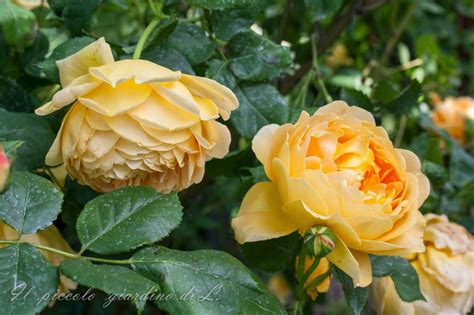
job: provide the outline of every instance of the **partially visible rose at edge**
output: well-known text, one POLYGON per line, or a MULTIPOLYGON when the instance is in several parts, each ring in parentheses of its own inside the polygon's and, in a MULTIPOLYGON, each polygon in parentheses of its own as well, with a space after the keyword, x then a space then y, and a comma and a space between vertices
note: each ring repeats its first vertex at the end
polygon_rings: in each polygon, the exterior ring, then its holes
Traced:
POLYGON ((53 167, 65 163, 68 174, 80 182, 100 192, 106 192, 125 186, 143 185, 152 187, 161 192, 179 191, 201 181, 204 175, 205 162, 213 158, 222 158, 228 153, 231 137, 228 128, 216 120, 220 117, 225 120, 230 119, 230 112, 238 108, 238 100, 231 90, 211 79, 185 74, 171 70, 146 60, 114 60, 110 46, 102 38, 63 60, 57 61, 62 89, 55 94, 51 101, 36 110, 37 115, 46 115, 72 104, 64 118, 59 132, 46 157, 46 165, 53 167))
POLYGON ((410 151, 394 148, 385 130, 381 127, 376 126, 373 116, 367 111, 340 101, 336 101, 318 109, 312 117, 304 111, 295 124, 269 125, 262 128, 253 140, 253 150, 262 164, 270 181, 257 183, 246 193, 237 216, 231 221, 238 243, 259 241, 280 237, 298 230, 302 236, 313 225, 327 225, 336 235, 335 248, 326 258, 350 276, 357 286, 367 286, 373 280, 369 255, 402 255, 424 251, 423 240, 424 218, 418 210, 429 194, 429 181, 421 172, 420 160, 410 151))
POLYGON ((4 151, 3 147, 0 144, 0 193, 4 190, 7 183, 11 164, 7 156, 4 151))
POLYGON ((399 297, 396 291, 392 280, 388 277, 375 279, 371 291, 371 302, 378 315, 384 314, 389 315, 395 314, 414 315, 463 314, 468 313, 473 306, 474 298, 474 239, 465 228, 457 224, 449 222, 445 215, 441 216, 426 214, 427 224, 424 237, 426 251, 411 258, 410 262, 417 272, 419 277, 421 291, 427 301, 416 301, 412 303, 405 303, 399 297))
POLYGON ((443 100, 437 95, 433 94, 431 98, 434 106, 432 117, 433 123, 437 126, 445 130, 455 139, 461 144, 465 144, 466 123, 466 119, 474 119, 474 100, 470 97, 448 97, 443 100))

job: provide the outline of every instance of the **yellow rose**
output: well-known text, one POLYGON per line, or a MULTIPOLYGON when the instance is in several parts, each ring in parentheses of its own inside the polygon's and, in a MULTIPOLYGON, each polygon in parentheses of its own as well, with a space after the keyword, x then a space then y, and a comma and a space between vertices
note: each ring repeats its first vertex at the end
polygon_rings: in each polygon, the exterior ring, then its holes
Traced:
POLYGON ((57 63, 63 89, 56 93, 51 101, 36 110, 37 115, 46 115, 73 103, 65 116, 60 130, 46 158, 46 165, 56 166, 65 162, 68 173, 74 178, 100 192, 105 192, 129 185, 149 185, 162 192, 179 191, 203 180, 205 161, 213 158, 222 158, 229 152, 230 134, 226 126, 216 121, 220 116, 226 121, 230 116, 230 112, 238 107, 238 102, 231 90, 210 79, 184 74, 168 69, 146 60, 126 60, 114 61, 109 45, 102 38, 57 63))
POLYGON ((9 161, 7 156, 4 151, 2 146, 0 144, 0 193, 4 190, 7 183, 8 178, 10 169, 10 161, 9 161))
POLYGON ((433 123, 446 131, 461 144, 465 142, 465 123, 466 119, 474 119, 474 100, 469 97, 461 97, 457 98, 449 97, 442 102, 439 97, 434 96, 433 99, 435 107, 432 116, 433 123))
POLYGON ((419 254, 411 260, 411 264, 416 270, 419 277, 421 290, 427 301, 416 301, 412 303, 406 303, 400 300, 397 294, 392 280, 388 277, 374 280, 371 292, 373 306, 378 314, 399 314, 410 315, 467 314, 473 306, 474 298, 474 238, 462 226, 449 222, 446 216, 428 214, 426 216, 427 225, 424 236, 426 251, 419 254))
MULTIPOLYGON (((34 234, 22 235, 20 239, 22 241, 54 248, 67 252, 74 253, 68 244, 63 238, 60 233, 53 224, 46 229, 39 231, 34 234)), ((18 236, 15 230, 4 223, 0 221, 0 240, 17 240, 18 236)), ((58 291, 63 293, 67 293, 71 290, 74 290, 77 286, 77 284, 69 279, 61 275, 60 280, 60 284, 58 291)), ((63 256, 43 250, 41 252, 52 265, 59 266, 65 258, 63 256)))
POLYGON ((423 238, 424 218, 418 210, 429 194, 429 181, 420 171, 420 162, 416 155, 409 151, 394 148, 385 130, 376 126, 373 116, 368 112, 355 106, 349 107, 345 102, 335 101, 321 108, 312 116, 303 111, 296 124, 270 125, 263 127, 253 139, 253 150, 264 167, 270 182, 262 182, 255 185, 246 193, 237 217, 231 222, 238 243, 257 241, 280 237, 298 231, 302 234, 315 224, 328 226, 336 236, 335 249, 325 258, 349 275, 357 286, 367 286, 372 280, 371 266, 368 254, 381 255, 399 255, 424 251, 423 238))

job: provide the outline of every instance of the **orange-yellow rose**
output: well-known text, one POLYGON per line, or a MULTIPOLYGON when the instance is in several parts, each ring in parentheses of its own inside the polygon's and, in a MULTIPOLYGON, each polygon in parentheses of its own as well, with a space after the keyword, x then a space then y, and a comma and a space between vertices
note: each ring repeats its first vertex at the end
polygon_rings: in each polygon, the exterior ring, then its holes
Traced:
POLYGON ((3 149, 3 146, 0 145, 0 191, 1 193, 4 189, 6 185, 8 179, 10 168, 11 165, 9 160, 3 149))
MULTIPOLYGON (((20 239, 21 241, 54 248, 65 252, 74 253, 68 244, 63 238, 60 233, 53 224, 45 229, 37 232, 34 234, 22 235, 20 239)), ((18 236, 15 230, 4 223, 0 221, 0 240, 17 240, 18 236)), ((60 280, 59 292, 66 293, 76 288, 76 283, 61 275, 60 280)), ((65 258, 63 256, 42 250, 42 253, 52 265, 59 266, 65 258)))
POLYGON ((412 258, 411 263, 418 273, 421 289, 426 301, 416 301, 412 303, 406 303, 400 300, 397 294, 392 280, 388 277, 375 279, 371 291, 372 303, 377 313, 390 315, 395 314, 413 315, 466 314, 473 308, 474 296, 474 239, 465 228, 454 223, 450 223, 446 216, 428 214, 426 216, 427 225, 424 236, 426 251, 412 258))
POLYGON ((437 95, 432 98, 435 107, 432 116, 433 123, 446 131, 461 144, 465 142, 465 123, 466 119, 474 119, 474 100, 469 97, 461 97, 457 98, 449 97, 442 101, 437 95))
POLYGON ((65 162, 68 173, 74 178, 100 192, 106 192, 127 185, 149 185, 162 192, 179 191, 203 180, 205 161, 213 158, 222 158, 229 152, 230 134, 226 126, 216 121, 220 116, 226 121, 230 116, 230 112, 238 107, 238 102, 231 90, 210 79, 183 74, 178 71, 173 71, 146 60, 126 60, 114 61, 109 45, 102 38, 57 63, 63 89, 56 93, 51 101, 36 110, 38 115, 46 115, 73 103, 66 115, 56 139, 46 157, 46 164, 55 166, 65 162))
POLYGON ((280 237, 298 231, 302 234, 315 224, 328 226, 336 236, 335 248, 326 258, 349 275, 357 286, 367 286, 372 280, 371 266, 368 254, 381 255, 399 255, 424 251, 423 238, 424 218, 418 210, 429 194, 429 180, 420 172, 420 162, 416 155, 407 150, 395 149, 384 129, 376 126, 373 116, 365 110, 355 106, 349 107, 345 102, 337 101, 320 108, 312 117, 304 111, 296 124, 268 125, 261 129, 253 140, 253 149, 259 161, 263 163, 269 182, 256 183, 246 194, 238 214, 231 222, 237 241, 241 243, 257 241, 280 237))

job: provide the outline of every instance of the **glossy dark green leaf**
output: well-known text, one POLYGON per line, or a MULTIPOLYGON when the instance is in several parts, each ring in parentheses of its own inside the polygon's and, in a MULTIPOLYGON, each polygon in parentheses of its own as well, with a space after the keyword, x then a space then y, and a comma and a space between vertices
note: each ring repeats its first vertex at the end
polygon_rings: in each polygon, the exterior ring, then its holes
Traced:
POLYGON ((288 47, 278 45, 265 37, 259 35, 252 31, 246 31, 239 33, 232 38, 228 45, 229 54, 231 58, 230 63, 230 68, 237 77, 243 80, 258 81, 262 81, 271 80, 280 76, 287 68, 291 63, 290 51, 288 47))
POLYGON ((418 104, 418 99, 422 92, 421 88, 421 84, 417 81, 413 80, 395 99, 385 105, 384 108, 396 114, 407 114, 410 110, 410 109, 418 104))
POLYGON ((441 143, 440 138, 427 133, 422 133, 414 138, 410 146, 410 150, 412 150, 420 159, 430 161, 438 164, 443 165, 443 158, 441 148, 441 143))
POLYGON ((52 224, 61 210, 63 195, 51 182, 41 177, 25 172, 13 172, 11 183, 6 190, 0 196, 0 219, 14 228, 20 234, 31 234, 52 224))
POLYGON ((297 232, 284 237, 263 241, 246 243, 242 245, 243 253, 245 258, 245 262, 250 266, 267 272, 276 272, 285 270, 295 258, 298 253, 298 248, 300 237, 297 232))
POLYGON ((288 120, 288 107, 285 100, 272 85, 260 83, 262 84, 246 85, 234 91, 239 101, 240 105, 238 109, 231 114, 231 121, 234 127, 241 136, 251 139, 262 127, 272 123, 283 124, 288 120))
POLYGON ((209 66, 206 72, 206 77, 211 78, 233 90, 237 88, 237 80, 231 71, 229 67, 229 62, 224 62, 218 59, 214 59, 208 62, 208 66, 209 66))
POLYGON ((56 61, 63 59, 73 54, 88 45, 95 41, 95 39, 90 37, 76 37, 66 41, 55 48, 51 55, 45 60, 39 64, 40 67, 45 74, 48 79, 55 83, 59 83, 59 73, 58 69, 56 65, 56 61))
POLYGON ((342 285, 345 297, 346 302, 351 308, 355 315, 359 315, 364 307, 367 303, 369 290, 368 291, 368 287, 363 288, 361 287, 354 287, 353 281, 349 276, 342 271, 336 268, 335 273, 336 277, 342 285))
POLYGON ((393 86, 392 83, 386 80, 382 80, 376 84, 372 92, 372 98, 373 100, 381 103, 384 104, 388 103, 396 98, 398 93, 397 92, 393 86))
POLYGON ((12 112, 33 112, 35 108, 33 101, 25 89, 16 82, 0 75, 0 107, 12 112))
POLYGON ((16 315, 20 314, 24 315, 35 314, 46 308, 55 293, 58 286, 58 273, 56 268, 52 266, 38 250, 29 244, 16 244, 4 248, 0 248, 0 302, 2 315, 16 315))
POLYGON ((174 70, 183 72, 183 73, 195 75, 194 71, 192 67, 184 56, 180 52, 175 49, 164 46, 158 46, 148 50, 142 54, 141 59, 149 60, 154 62, 160 65, 168 68, 174 70))
POLYGON ((33 170, 40 168, 44 165, 44 158, 50 147, 54 139, 55 135, 48 121, 43 117, 38 116, 34 114, 24 113, 11 113, 0 109, 0 140, 9 141, 23 141, 25 144, 18 148, 15 165, 15 170, 33 170))
POLYGON ((171 298, 167 301, 163 300, 154 301, 160 308, 172 314, 287 314, 276 297, 269 293, 262 282, 254 275, 238 260, 226 253, 214 250, 203 250, 184 252, 168 249, 164 247, 159 246, 143 249, 134 255, 131 259, 138 262, 133 264, 133 268, 146 277, 160 285, 162 294, 170 294, 171 298))
POLYGON ((74 34, 79 34, 84 28, 86 24, 90 19, 98 7, 102 0, 68 0, 62 12, 62 16, 65 26, 74 34))
POLYGON ((418 275, 416 271, 406 259, 396 256, 379 256, 371 255, 372 273, 374 277, 380 277, 391 276, 398 294, 401 299, 406 302, 412 302, 418 300, 425 300, 420 290, 420 287, 418 275))
POLYGON ((34 42, 35 33, 34 24, 36 19, 34 14, 30 11, 15 4, 10 0, 0 0, 0 24, 4 38, 7 44, 12 46, 21 50, 26 47, 30 46, 34 42))
POLYGON ((367 96, 362 92, 357 90, 351 89, 342 89, 341 94, 341 100, 342 100, 346 102, 350 105, 354 105, 365 109, 368 111, 373 111, 374 106, 368 96, 367 96))
POLYGON ((167 39, 165 43, 165 46, 173 48, 179 52, 188 60, 191 65, 199 64, 205 61, 213 54, 215 46, 209 39, 202 28, 194 24, 188 23, 179 23, 167 39))
POLYGON ((147 297, 159 290, 159 286, 155 283, 140 275, 140 274, 125 267, 110 265, 95 265, 88 261, 83 259, 67 259, 60 266, 61 273, 78 283, 85 286, 101 290, 114 297, 122 298, 126 298, 130 297, 139 310, 143 310, 147 301, 147 297))
POLYGON ((107 254, 125 252, 145 244, 150 244, 158 241, 168 235, 181 222, 182 214, 182 207, 176 194, 160 194, 150 187, 126 187, 100 196, 87 203, 77 221, 76 228, 83 250, 87 249, 102 254, 107 254))
POLYGON ((264 8, 268 1, 261 0, 259 1, 254 1, 247 5, 242 7, 229 9, 221 11, 218 10, 212 11, 211 22, 212 29, 216 37, 221 40, 228 41, 237 33, 248 30, 255 20, 257 16, 264 8))
POLYGON ((422 162, 422 167, 421 169, 423 174, 425 174, 429 179, 431 183, 434 187, 440 187, 444 185, 448 179, 448 174, 446 170, 442 165, 426 160, 422 162))

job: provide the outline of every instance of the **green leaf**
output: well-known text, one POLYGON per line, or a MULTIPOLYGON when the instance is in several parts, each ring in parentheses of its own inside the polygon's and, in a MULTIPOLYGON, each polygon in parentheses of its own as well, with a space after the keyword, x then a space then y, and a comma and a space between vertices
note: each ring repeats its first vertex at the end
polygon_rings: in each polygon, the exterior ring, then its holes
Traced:
POLYGON ((422 173, 423 173, 428 177, 433 186, 438 187, 440 187, 444 185, 448 180, 448 174, 444 166, 427 160, 426 160, 422 162, 422 169, 421 167, 422 173))
POLYGON ((49 0, 47 1, 49 6, 57 16, 62 16, 62 13, 65 7, 69 0, 49 0))
POLYGON ((418 300, 425 300, 420 290, 419 279, 416 271, 406 259, 396 256, 381 256, 371 255, 372 273, 374 277, 381 277, 390 276, 395 284, 395 287, 400 298, 405 302, 412 302, 418 300))
POLYGON ((298 253, 298 247, 300 238, 297 232, 287 236, 264 241, 246 243, 242 245, 243 253, 245 258, 245 262, 250 266, 267 272, 276 272, 285 270, 295 258, 298 253))
POLYGON ((81 33, 83 29, 92 16, 99 6, 102 0, 68 0, 62 12, 62 17, 65 25, 73 34, 77 34, 81 33))
POLYGON ((351 308, 356 315, 359 315, 367 302, 368 296, 368 287, 355 287, 351 278, 346 274, 342 271, 336 268, 335 273, 337 278, 342 285, 345 297, 346 302, 351 308))
POLYGON ((9 141, 23 141, 24 143, 17 151, 17 155, 15 165, 15 170, 33 170, 40 168, 44 165, 44 158, 50 147, 53 142, 55 136, 49 123, 44 117, 39 117, 34 114, 24 113, 12 113, 0 110, 0 140, 9 141))
POLYGON ((40 67, 45 74, 47 78, 51 81, 55 83, 59 83, 59 73, 58 69, 56 65, 56 61, 63 59, 73 54, 95 41, 95 39, 90 37, 75 37, 64 42, 54 49, 51 55, 45 60, 39 64, 40 67))
POLYGON ((262 81, 271 80, 280 76, 291 63, 290 51, 288 47, 281 46, 274 43, 270 40, 252 31, 247 31, 239 33, 232 38, 228 45, 229 54, 231 58, 230 63, 230 68, 237 77, 243 80, 256 81, 262 81))
POLYGON ((158 285, 137 273, 125 267, 109 265, 95 265, 90 262, 83 259, 67 259, 60 266, 61 273, 82 285, 95 288, 115 297, 124 298, 132 297, 134 303, 141 312, 144 309, 148 296, 160 290, 158 285))
POLYGON ((413 80, 395 99, 385 105, 384 108, 396 114, 405 114, 409 112, 411 108, 418 104, 418 99, 421 95, 422 92, 421 85, 417 80, 413 80))
POLYGON ((341 99, 345 101, 350 105, 354 105, 365 109, 368 111, 373 111, 374 106, 369 98, 362 92, 357 90, 351 89, 343 88, 341 92, 341 99))
POLYGON ((285 314, 287 313, 275 297, 267 291, 264 284, 239 261, 226 253, 213 250, 201 250, 189 252, 183 252, 159 246, 155 247, 143 249, 133 256, 132 260, 142 262, 133 264, 133 268, 146 277, 160 285, 161 293, 173 297, 168 300, 156 300, 155 303, 161 308, 171 314, 285 314))
POLYGON ((410 146, 410 150, 412 150, 420 159, 430 161, 438 164, 443 165, 443 158, 441 148, 441 143, 439 138, 427 133, 422 133, 415 138, 412 142, 410 146))
POLYGON ((30 11, 14 4, 9 0, 0 0, 0 24, 4 38, 7 44, 21 50, 26 47, 30 46, 33 42, 35 33, 34 24, 36 19, 34 14, 30 11))
POLYGON ((14 172, 12 176, 12 181, 7 190, 0 194, 0 219, 15 229, 19 234, 32 234, 52 224, 61 210, 63 195, 51 182, 41 177, 25 172, 14 172))
POLYGON ((274 87, 268 84, 260 83, 262 84, 246 85, 241 88, 234 90, 240 104, 239 108, 231 114, 231 121, 238 133, 242 136, 250 139, 254 137, 258 130, 267 125, 272 123, 283 124, 288 120, 288 107, 285 100, 274 87))
POLYGON ((392 101, 396 98, 398 93, 390 82, 386 80, 381 80, 383 81, 378 82, 374 88, 372 92, 372 97, 374 100, 383 104, 386 104, 392 101))
POLYGON ((152 187, 126 187, 100 196, 87 203, 84 209, 79 216, 76 225, 78 236, 82 244, 82 250, 87 249, 102 254, 108 254, 125 252, 145 244, 150 244, 158 241, 168 235, 181 222, 182 214, 182 207, 176 194, 174 193, 164 195, 157 192, 152 187))
POLYGON ((248 30, 255 20, 257 16, 265 7, 268 1, 256 1, 240 8, 234 8, 221 11, 212 11, 211 20, 212 30, 217 38, 224 41, 228 41, 237 33, 248 30))
POLYGON ((217 59, 214 59, 208 62, 209 67, 206 72, 206 77, 211 78, 233 90, 237 88, 237 80, 233 74, 230 70, 228 61, 227 63, 217 59))
POLYGON ((13 112, 33 112, 35 108, 33 101, 25 89, 24 89, 16 82, 7 78, 0 76, 0 107, 13 112))
POLYGON ((338 11, 341 6, 343 2, 342 0, 305 0, 304 2, 306 7, 308 10, 310 15, 313 22, 316 22, 324 19, 332 15, 338 11))
POLYGON ((255 1, 249 0, 188 0, 189 5, 192 5, 200 7, 211 10, 219 10, 230 9, 252 4, 255 1))
POLYGON ((46 307, 55 293, 58 286, 58 276, 57 269, 51 265, 39 251, 31 245, 23 243, 9 246, 0 249, 0 302, 2 315, 15 315, 20 314, 25 315, 38 313, 46 307))
POLYGON ((191 65, 196 65, 204 62, 214 53, 215 45, 211 42, 202 28, 194 24, 188 23, 179 23, 167 39, 165 43, 165 46, 173 48, 179 52, 188 60, 191 65))
POLYGON ((195 75, 192 67, 184 56, 180 52, 175 49, 164 46, 156 46, 156 47, 149 49, 141 55, 141 59, 145 59, 160 64, 160 65, 176 71, 180 71, 187 74, 195 75))

